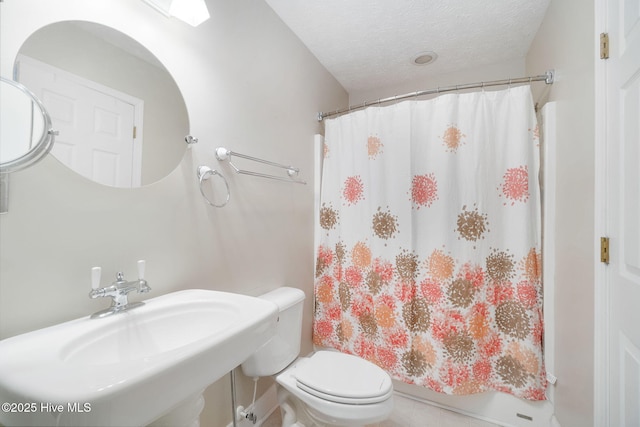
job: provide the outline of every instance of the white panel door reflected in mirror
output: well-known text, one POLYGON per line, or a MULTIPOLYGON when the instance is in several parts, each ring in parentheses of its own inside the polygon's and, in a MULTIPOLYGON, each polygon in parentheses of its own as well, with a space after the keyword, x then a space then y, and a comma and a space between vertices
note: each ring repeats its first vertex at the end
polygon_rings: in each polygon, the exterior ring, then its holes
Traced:
POLYGON ((113 29, 98 24, 76 21, 53 23, 40 29, 27 39, 21 48, 15 64, 15 78, 36 93, 50 112, 54 128, 60 132, 51 153, 61 162, 79 174, 104 185, 127 188, 150 184, 163 178, 176 168, 186 151, 185 137, 189 132, 188 116, 183 98, 174 80, 154 55, 133 39, 113 29))

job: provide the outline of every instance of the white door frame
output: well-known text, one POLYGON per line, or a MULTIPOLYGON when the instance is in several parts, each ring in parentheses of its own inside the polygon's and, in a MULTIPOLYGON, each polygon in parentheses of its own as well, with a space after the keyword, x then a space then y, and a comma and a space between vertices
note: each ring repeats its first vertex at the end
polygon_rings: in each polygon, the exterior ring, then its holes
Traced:
MULTIPOLYGON (((608 338, 609 324, 609 295, 607 283, 606 266, 600 260, 600 251, 596 240, 595 245, 594 275, 595 279, 594 300, 594 397, 594 426, 609 427, 609 422, 609 342, 608 338)), ((607 114, 607 73, 606 60, 596 59, 595 66, 595 187, 594 210, 595 234, 596 238, 608 235, 606 210, 608 173, 607 162, 607 114)), ((595 0, 594 53, 595 57, 599 59, 600 41, 600 34, 608 32, 608 0, 595 0)))
MULTIPOLYGON (((594 322, 594 426, 608 427, 609 411, 609 376, 608 371, 610 367, 609 360, 609 342, 608 338, 609 324, 609 293, 607 287, 607 278, 605 269, 600 260, 600 249, 595 242, 595 278, 594 307, 595 311, 594 322)), ((595 229, 595 234, 597 238, 608 235, 605 220, 606 216, 603 210, 604 201, 602 195, 604 190, 598 187, 605 187, 603 181, 606 169, 605 165, 601 165, 604 154, 598 145, 602 145, 601 139, 597 136, 599 126, 596 124, 596 160, 595 229)))

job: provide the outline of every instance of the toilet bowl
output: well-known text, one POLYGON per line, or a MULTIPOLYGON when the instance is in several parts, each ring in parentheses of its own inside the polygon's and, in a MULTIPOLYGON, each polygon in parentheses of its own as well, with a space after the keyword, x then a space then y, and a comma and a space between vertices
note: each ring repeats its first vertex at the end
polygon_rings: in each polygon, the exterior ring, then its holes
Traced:
POLYGON ((391 380, 387 373, 375 365, 358 357, 331 351, 318 351, 310 356, 300 358, 275 378, 279 386, 278 399, 283 413, 283 426, 295 425, 284 422, 288 417, 288 404, 297 410, 295 418, 306 426, 309 422, 305 415, 309 417, 315 425, 360 426, 382 421, 388 417, 393 409, 393 389, 391 380))
POLYGON ((276 333, 272 339, 260 348, 241 365, 244 375, 251 377, 276 376, 278 400, 282 414, 282 427, 341 426, 361 426, 382 421, 389 417, 393 409, 393 389, 391 379, 386 372, 374 364, 359 357, 328 350, 317 351, 306 357, 299 357, 304 293, 299 289, 282 287, 259 297, 274 302, 279 308, 279 318, 276 333))

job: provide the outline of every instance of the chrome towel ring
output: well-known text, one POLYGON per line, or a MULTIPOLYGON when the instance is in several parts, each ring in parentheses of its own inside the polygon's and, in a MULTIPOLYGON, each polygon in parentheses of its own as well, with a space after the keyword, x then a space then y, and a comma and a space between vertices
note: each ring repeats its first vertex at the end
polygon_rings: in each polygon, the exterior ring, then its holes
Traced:
POLYGON ((230 198, 230 191, 228 183, 225 177, 219 172, 206 166, 202 165, 197 168, 197 174, 199 182, 199 186, 200 192, 208 204, 214 207, 220 208, 225 206, 229 202, 230 198), (226 199, 224 203, 218 204, 213 203, 205 194, 203 189, 203 185, 204 181, 208 180, 211 175, 216 175, 220 177, 223 181, 226 187, 227 193, 226 199))

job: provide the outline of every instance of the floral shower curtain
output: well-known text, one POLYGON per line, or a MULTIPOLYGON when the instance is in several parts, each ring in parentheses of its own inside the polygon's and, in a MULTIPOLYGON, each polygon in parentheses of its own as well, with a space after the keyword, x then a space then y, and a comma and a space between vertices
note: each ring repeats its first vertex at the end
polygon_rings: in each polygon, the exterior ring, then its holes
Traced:
POLYGON ((541 219, 538 178, 539 162, 539 134, 529 86, 522 86, 501 91, 446 95, 427 101, 410 101, 387 107, 370 108, 326 121, 320 213, 315 289, 314 343, 366 358, 385 369, 393 378, 450 394, 470 394, 493 389, 531 400, 543 400, 546 383, 542 352, 541 219))

